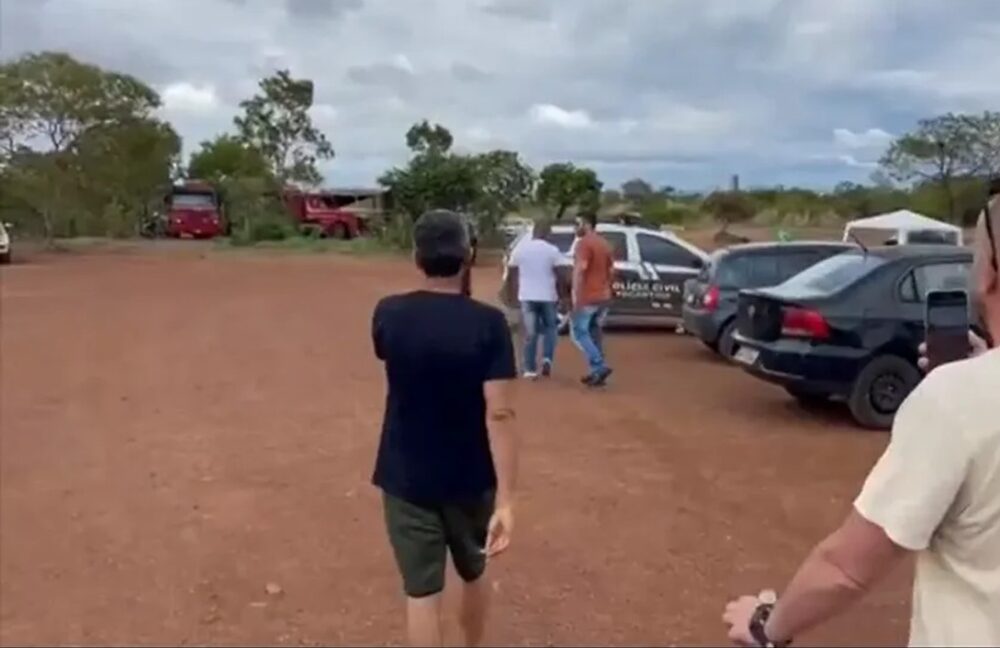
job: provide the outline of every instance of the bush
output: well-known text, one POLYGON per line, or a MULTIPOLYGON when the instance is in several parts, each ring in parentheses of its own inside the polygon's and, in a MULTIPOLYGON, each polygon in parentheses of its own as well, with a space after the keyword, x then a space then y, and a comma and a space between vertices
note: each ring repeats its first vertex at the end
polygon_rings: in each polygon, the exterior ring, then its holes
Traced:
POLYGON ((703 203, 703 208, 711 213, 716 220, 725 229, 732 224, 744 222, 753 218, 757 210, 755 203, 748 195, 737 191, 719 191, 708 196, 703 203))
POLYGON ((380 226, 376 230, 376 236, 383 245, 390 248, 407 250, 412 248, 412 233, 413 221, 406 213, 391 213, 386 215, 380 226))
POLYGON ((644 220, 652 224, 660 226, 664 225, 677 226, 687 224, 697 220, 701 214, 695 206, 667 201, 649 201, 641 207, 641 214, 644 220))

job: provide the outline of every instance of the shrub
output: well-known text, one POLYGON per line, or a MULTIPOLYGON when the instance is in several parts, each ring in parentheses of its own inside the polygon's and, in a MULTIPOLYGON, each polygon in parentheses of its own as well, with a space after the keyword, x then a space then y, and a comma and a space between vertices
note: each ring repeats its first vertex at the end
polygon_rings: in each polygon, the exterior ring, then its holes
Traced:
POLYGON ((701 214, 695 206, 667 201, 650 201, 643 205, 640 212, 644 219, 652 224, 661 225, 680 226, 698 220, 701 214))

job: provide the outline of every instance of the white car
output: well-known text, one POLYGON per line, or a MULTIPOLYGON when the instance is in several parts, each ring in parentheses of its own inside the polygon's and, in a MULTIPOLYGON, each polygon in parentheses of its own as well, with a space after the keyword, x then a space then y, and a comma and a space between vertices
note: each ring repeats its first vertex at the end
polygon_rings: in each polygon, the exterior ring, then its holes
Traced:
POLYGON ((8 230, 11 227, 9 223, 4 223, 0 222, 0 264, 6 264, 10 263, 12 257, 11 242, 8 230))
MULTIPOLYGON (((606 223, 599 223, 596 231, 612 245, 615 257, 614 270, 613 296, 609 312, 609 324, 660 323, 679 327, 683 319, 683 288, 686 280, 696 277, 709 258, 707 253, 670 232, 655 230, 638 226, 606 223)), ((575 227, 571 225, 554 225, 549 240, 564 253, 567 265, 572 265, 573 251, 576 240, 575 227)), ((531 235, 530 230, 521 233, 510 245, 504 257, 503 279, 506 280, 510 257, 514 249, 531 235)), ((560 328, 565 328, 565 316, 560 316, 560 328)))

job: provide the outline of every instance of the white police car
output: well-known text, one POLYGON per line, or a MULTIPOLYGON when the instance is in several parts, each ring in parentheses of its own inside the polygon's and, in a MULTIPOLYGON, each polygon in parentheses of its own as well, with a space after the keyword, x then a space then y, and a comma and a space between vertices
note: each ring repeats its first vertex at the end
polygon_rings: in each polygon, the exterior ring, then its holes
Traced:
MULTIPOLYGON (((598 223, 597 232, 611 244, 614 254, 613 296, 609 312, 609 324, 637 324, 648 323, 680 325, 683 318, 683 289, 685 281, 695 277, 708 260, 707 253, 670 232, 632 225, 598 223)), ((564 253, 567 265, 571 265, 576 237, 574 225, 554 225, 548 240, 564 253)), ((531 236, 531 230, 523 232, 510 244, 504 257, 503 277, 506 281, 510 257, 516 247, 531 236)), ((565 316, 560 316, 560 329, 565 328, 565 316)))

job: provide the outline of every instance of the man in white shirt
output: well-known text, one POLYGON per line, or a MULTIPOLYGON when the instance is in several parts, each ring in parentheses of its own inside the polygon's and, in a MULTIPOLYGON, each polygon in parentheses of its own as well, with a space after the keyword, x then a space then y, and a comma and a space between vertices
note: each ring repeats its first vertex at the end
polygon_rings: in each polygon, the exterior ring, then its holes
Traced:
POLYGON ((520 304, 524 340, 522 365, 524 378, 535 379, 538 375, 537 349, 539 337, 542 341, 541 375, 548 377, 551 373, 557 337, 557 324, 560 289, 564 287, 567 261, 558 248, 547 240, 551 230, 548 222, 539 222, 534 225, 532 236, 518 244, 512 253, 508 278, 517 288, 517 298, 520 304))
MULTIPOLYGON (((729 639, 740 645, 786 645, 793 637, 843 610, 860 597, 909 552, 917 553, 909 643, 913 646, 1000 646, 1000 407, 1000 348, 987 349, 983 341, 975 337, 976 357, 935 368, 904 403, 897 414, 888 447, 868 477, 844 524, 816 547, 778 600, 773 592, 739 598, 728 605, 722 618, 729 627, 729 639)), ((980 218, 971 289, 992 341, 1000 341, 1000 250, 996 235, 1000 226, 1000 185, 992 184, 991 201, 980 218)))

